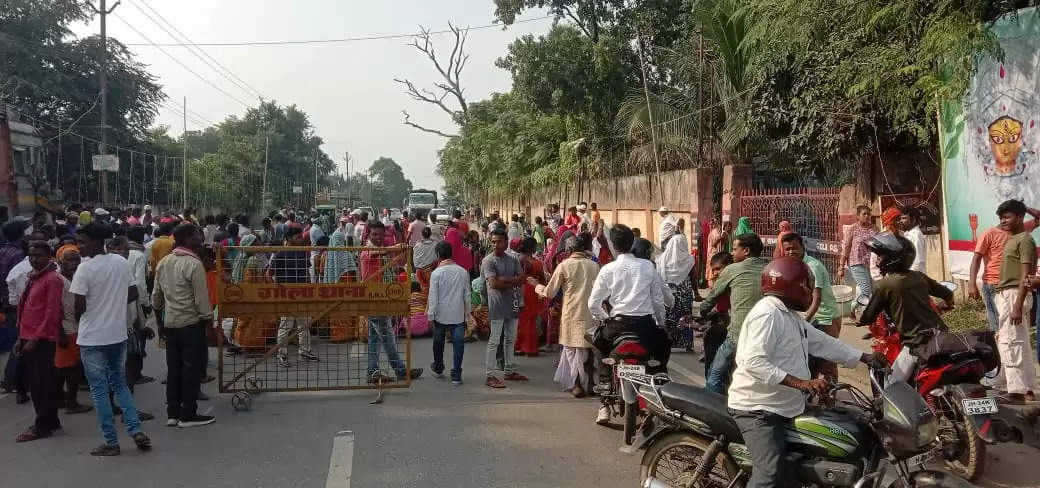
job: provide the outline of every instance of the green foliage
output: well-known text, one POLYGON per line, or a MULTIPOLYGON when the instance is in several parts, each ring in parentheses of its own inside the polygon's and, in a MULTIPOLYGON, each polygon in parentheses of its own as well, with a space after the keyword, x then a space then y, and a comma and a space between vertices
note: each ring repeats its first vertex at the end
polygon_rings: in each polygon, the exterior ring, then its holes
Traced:
POLYGON ((986 25, 1006 13, 1037 3, 1033 0, 646 0, 635 2, 608 0, 495 0, 496 18, 508 25, 526 10, 539 8, 572 25, 556 25, 545 37, 523 36, 496 65, 509 70, 513 79, 512 97, 523 104, 510 110, 535 117, 563 117, 556 157, 519 165, 507 157, 512 137, 484 132, 491 124, 479 120, 445 145, 440 169, 449 184, 481 189, 510 188, 520 181, 535 183, 567 181, 575 177, 578 160, 563 141, 583 140, 581 163, 613 175, 691 167, 713 162, 751 163, 793 181, 845 182, 868 153, 893 151, 937 153, 940 137, 948 152, 957 153, 954 124, 943 124, 944 135, 937 132, 936 116, 940 103, 963 95, 973 73, 973 62, 979 55, 1003 56, 986 25))
POLYGON ((470 120, 462 129, 459 136, 452 138, 441 151, 438 172, 445 180, 448 187, 455 190, 465 198, 472 198, 492 189, 506 189, 529 183, 529 177, 538 169, 554 165, 559 159, 559 146, 567 137, 567 127, 564 116, 540 114, 514 94, 494 94, 491 99, 470 104, 470 120))
POLYGON ((602 36, 599 42, 593 42, 577 29, 567 26, 554 26, 547 35, 537 38, 527 34, 511 44, 507 55, 496 62, 497 66, 511 72, 513 80, 513 94, 532 105, 537 111, 580 118, 588 123, 588 130, 593 133, 605 133, 611 125, 620 103, 635 81, 634 74, 636 70, 634 55, 626 44, 613 37, 602 36))
POLYGON ((373 206, 388 208, 402 208, 404 201, 413 187, 412 182, 405 177, 401 167, 392 158, 381 157, 374 161, 368 170, 369 179, 374 186, 374 191, 370 201, 373 206))
POLYGON ((954 309, 942 315, 942 319, 950 329, 952 331, 961 331, 984 330, 988 328, 985 307, 981 301, 969 299, 958 303, 954 309))
POLYGON ((965 91, 973 71, 973 61, 978 55, 1002 56, 999 47, 986 29, 986 23, 1021 6, 1016 2, 979 0, 909 0, 854 2, 831 0, 808 2, 793 0, 752 0, 744 5, 755 21, 752 37, 757 47, 754 58, 763 76, 754 110, 754 121, 771 139, 772 149, 797 167, 818 167, 836 163, 853 164, 865 152, 906 149, 935 152, 938 141, 935 118, 941 100, 957 98, 965 91))
MULTIPOLYGON (((74 22, 87 22, 94 14, 84 2, 69 0, 6 0, 0 8, 0 101, 11 105, 30 122, 38 120, 36 125, 48 139, 57 133, 55 126, 60 122, 66 131, 75 120, 74 132, 96 139, 100 138, 100 114, 98 76, 100 64, 100 37, 73 38, 69 25, 74 22)), ((135 148, 153 122, 160 104, 165 98, 158 83, 143 64, 134 60, 130 51, 115 38, 107 42, 108 60, 109 144, 135 148)), ((48 159, 47 172, 51 181, 60 187, 73 188, 82 176, 87 186, 98 186, 92 171, 66 165, 61 172, 62 181, 58 181, 57 157, 48 159)), ((53 140, 52 155, 61 150, 64 161, 88 160, 98 150, 94 144, 87 144, 82 154, 79 137, 64 137, 61 147, 53 140)))

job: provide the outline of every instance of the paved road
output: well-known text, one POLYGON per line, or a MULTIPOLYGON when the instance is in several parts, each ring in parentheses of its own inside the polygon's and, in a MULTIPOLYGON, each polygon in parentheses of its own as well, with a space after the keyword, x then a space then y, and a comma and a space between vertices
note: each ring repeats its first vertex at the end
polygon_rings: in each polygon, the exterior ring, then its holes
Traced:
MULTIPOLYGON (((618 453, 621 433, 593 424, 598 400, 577 400, 555 388, 550 379, 555 367, 554 357, 518 358, 520 369, 533 379, 528 383, 510 383, 506 390, 491 390, 483 385, 483 343, 466 344, 463 387, 425 375, 408 390, 390 390, 383 405, 370 405, 373 392, 266 393, 255 397, 251 412, 233 412, 229 395, 217 395, 215 382, 203 386, 213 399, 199 408, 218 417, 214 425, 189 430, 164 427, 164 386, 157 382, 137 387, 137 405, 160 418, 144 424, 156 447, 149 453, 136 452, 122 430, 123 456, 97 459, 87 453, 101 441, 93 414, 62 416, 64 433, 28 444, 14 444, 14 437, 33 421, 31 406, 14 404, 14 395, 0 396, 0 457, 5 465, 3 486, 62 486, 75 479, 87 481, 89 486, 162 488, 183 486, 204 487, 332 487, 585 486, 624 487, 637 485, 639 456, 618 453), (343 436, 334 449, 336 433, 349 430, 354 437, 343 436), (328 481, 332 453, 333 474, 341 478, 328 481)), ((415 365, 429 366, 431 339, 418 339, 412 344, 415 365)), ((144 373, 162 377, 162 350, 151 353, 144 373)), ((694 357, 679 359, 693 369, 694 357)), ((88 401, 88 392, 80 392, 80 401, 88 401)))
MULTIPOLYGON (((492 390, 483 386, 483 343, 467 344, 463 387, 423 375, 410 390, 391 391, 382 405, 369 405, 373 392, 266 393, 255 397, 252 412, 233 412, 229 395, 217 395, 215 382, 203 387, 214 398, 200 407, 218 417, 216 424, 191 430, 164 427, 164 387, 159 382, 138 386, 138 405, 160 417, 145 424, 156 445, 151 453, 138 453, 122 432, 124 455, 114 458, 93 458, 87 452, 101 441, 93 414, 61 417, 66 429, 61 435, 27 444, 14 444, 14 437, 33 421, 31 406, 15 406, 13 395, 0 396, 0 440, 0 459, 4 459, 4 486, 62 486, 76 480, 89 486, 120 488, 225 487, 443 487, 474 486, 575 487, 631 487, 637 484, 639 456, 618 453, 621 433, 592 424, 598 402, 593 399, 574 400, 551 383, 555 362, 553 357, 517 358, 521 369, 533 379, 528 383, 510 383, 506 390, 492 390)), ((990 450, 987 486, 1036 486, 1035 450, 1007 444, 990 450)), ((674 353, 672 374, 687 382, 702 384, 702 366, 691 353, 674 353)), ((431 358, 429 338, 413 342, 414 364, 427 367, 431 358)), ((163 376, 162 351, 154 352, 148 359, 145 374, 163 376)), ((87 401, 87 392, 80 392, 80 401, 87 401)))

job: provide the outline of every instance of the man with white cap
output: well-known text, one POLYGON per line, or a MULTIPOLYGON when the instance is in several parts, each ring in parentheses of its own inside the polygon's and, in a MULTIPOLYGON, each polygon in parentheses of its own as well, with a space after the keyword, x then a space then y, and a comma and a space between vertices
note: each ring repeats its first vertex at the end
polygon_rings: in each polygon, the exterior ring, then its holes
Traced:
POLYGON ((100 207, 94 210, 95 221, 100 222, 107 224, 109 219, 109 212, 105 209, 100 207))
POLYGON ((149 230, 153 223, 153 217, 152 212, 153 210, 151 205, 145 205, 143 208, 143 214, 141 218, 141 224, 149 230))
POLYGON ((658 209, 658 212, 662 219, 659 229, 659 236, 662 248, 664 248, 667 242, 676 232, 677 226, 677 222, 674 216, 670 215, 670 211, 667 207, 663 206, 658 209))
POLYGON ((584 202, 580 202, 578 206, 577 205, 578 214, 577 214, 581 221, 579 225, 586 224, 587 229, 591 231, 592 227, 592 221, 588 212, 587 211, 587 204, 584 202))

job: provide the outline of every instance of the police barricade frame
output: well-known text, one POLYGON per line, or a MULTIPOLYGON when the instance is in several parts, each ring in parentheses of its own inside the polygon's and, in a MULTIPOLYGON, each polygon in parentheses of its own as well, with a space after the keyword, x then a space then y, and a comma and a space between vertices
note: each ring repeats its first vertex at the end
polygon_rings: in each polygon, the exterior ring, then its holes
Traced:
MULTIPOLYGON (((325 369, 313 370, 293 365, 295 376, 289 374, 290 368, 270 368, 271 360, 300 333, 300 324, 293 319, 291 329, 286 330, 281 324, 283 317, 306 317, 306 328, 325 321, 377 317, 399 318, 404 330, 403 334, 393 333, 394 346, 404 346, 402 362, 411 371, 410 289, 413 273, 411 248, 406 246, 379 247, 251 246, 217 246, 216 251, 216 317, 218 345, 219 392, 226 393, 271 391, 284 392, 410 388, 411 373, 399 378, 369 382, 367 370, 363 376, 350 375, 361 368, 362 357, 352 352, 363 345, 361 329, 372 330, 368 322, 356 324, 358 334, 343 347, 322 350, 325 369), (250 256, 264 256, 261 261, 280 251, 305 251, 312 266, 315 257, 324 253, 343 252, 343 259, 352 260, 353 266, 337 280, 326 280, 310 269, 308 283, 278 283, 271 279, 275 270, 265 263, 263 276, 233 281, 231 261, 238 251, 250 256), (234 360, 226 360, 225 355, 229 350, 221 329, 225 319, 231 319, 237 328, 246 320, 256 320, 252 327, 262 327, 262 319, 279 321, 277 337, 263 337, 262 351, 252 355, 237 355, 234 360), (389 262, 384 261, 362 277, 361 252, 378 253, 392 256, 389 262), (346 377, 329 367, 347 365, 346 377), (397 270, 404 270, 406 280, 400 281, 397 270), (356 359, 357 368, 351 368, 351 358, 356 359), (334 377, 322 377, 322 373, 334 373, 334 377), (276 380, 268 382, 272 373, 276 380)), ((381 348, 376 347, 377 360, 381 348)), ((362 360, 368 361, 367 351, 362 360)), ((386 368, 376 370, 381 374, 386 368)))

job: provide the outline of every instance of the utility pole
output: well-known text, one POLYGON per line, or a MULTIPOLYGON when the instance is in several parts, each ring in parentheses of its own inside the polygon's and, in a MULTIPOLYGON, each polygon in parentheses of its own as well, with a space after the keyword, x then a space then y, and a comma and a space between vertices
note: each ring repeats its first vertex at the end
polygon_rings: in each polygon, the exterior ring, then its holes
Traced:
MULTIPOLYGON (((657 144, 653 113, 648 86, 647 72, 646 67, 646 62, 643 51, 644 47, 643 39, 640 32, 637 29, 637 40, 639 48, 639 56, 642 74, 644 95, 646 100, 648 119, 650 126, 650 130, 656 169, 656 176, 659 181, 660 175, 660 161, 657 144)), ((652 202, 652 188, 650 197, 652 202)))
MULTIPOLYGON (((101 118, 99 154, 103 155, 107 154, 107 118, 108 114, 107 93, 107 49, 106 16, 114 11, 120 4, 120 0, 116 1, 111 8, 106 9, 106 0, 99 0, 99 7, 95 7, 91 2, 86 4, 100 16, 100 59, 99 82, 99 93, 101 108, 101 118)), ((102 206, 108 199, 108 186, 107 175, 101 170, 101 180, 102 206)))
POLYGON ((186 128, 186 115, 187 111, 186 100, 186 95, 183 99, 183 155, 182 166, 182 181, 183 185, 182 192, 182 207, 187 208, 187 171, 188 167, 187 154, 187 149, 188 145, 187 141, 188 135, 186 128))
POLYGON ((262 197, 261 204, 262 208, 267 205, 266 195, 267 191, 267 178, 268 174, 269 152, 269 132, 267 132, 266 123, 265 126, 265 157, 263 177, 262 197))
POLYGON ((318 148, 315 148, 315 157, 314 161, 315 171, 314 203, 314 206, 317 207, 318 203, 318 148))

